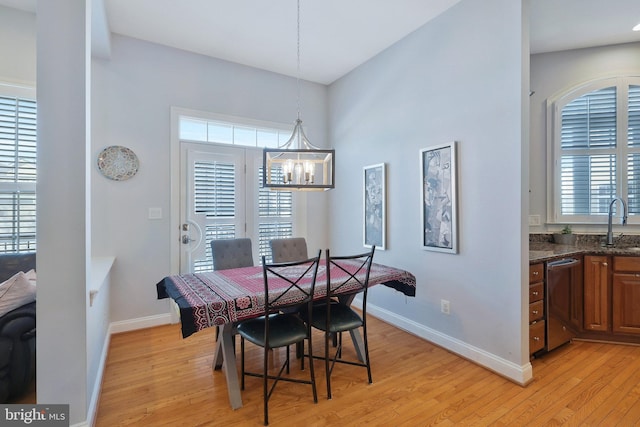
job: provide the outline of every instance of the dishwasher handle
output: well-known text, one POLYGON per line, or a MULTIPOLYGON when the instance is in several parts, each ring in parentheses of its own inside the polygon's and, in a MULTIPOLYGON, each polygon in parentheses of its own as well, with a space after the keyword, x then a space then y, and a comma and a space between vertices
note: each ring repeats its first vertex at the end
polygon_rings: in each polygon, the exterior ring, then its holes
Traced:
POLYGON ((573 266, 580 263, 580 259, 571 258, 567 258, 565 259, 564 259, 547 263, 547 268, 548 270, 564 268, 572 267, 573 266))

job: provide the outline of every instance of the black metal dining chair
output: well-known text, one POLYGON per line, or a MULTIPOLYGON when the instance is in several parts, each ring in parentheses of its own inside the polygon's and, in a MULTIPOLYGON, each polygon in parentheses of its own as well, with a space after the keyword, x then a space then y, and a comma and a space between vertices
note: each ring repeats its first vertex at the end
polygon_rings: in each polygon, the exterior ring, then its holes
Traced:
MULTIPOLYGON (((278 382, 283 381, 312 385, 314 403, 317 403, 317 395, 313 360, 309 362, 310 380, 305 380, 282 375, 290 373, 290 345, 295 344, 303 344, 307 339, 309 351, 312 351, 311 326, 308 317, 304 318, 298 311, 292 312, 291 308, 306 304, 308 316, 312 314, 312 305, 321 250, 317 257, 296 262, 272 264, 267 264, 264 255, 262 259, 264 282, 265 308, 263 316, 240 322, 237 327, 237 332, 241 338, 241 390, 245 389, 245 375, 263 378, 264 425, 268 425, 268 402, 278 382), (263 348, 263 372, 250 372, 245 369, 245 340, 263 348), (277 374, 269 374, 269 350, 286 347, 286 357, 277 374)), ((304 369, 304 358, 301 359, 301 368, 304 369)))
MULTIPOLYGON (((366 313, 369 278, 375 247, 374 245, 369 252, 353 255, 332 257, 328 248, 326 252, 326 267, 327 291, 324 299, 313 304, 311 322, 313 327, 324 332, 325 350, 324 356, 327 392, 327 398, 331 400, 331 375, 336 363, 340 363, 366 367, 369 383, 372 383, 372 379, 368 346, 366 313), (362 333, 364 348, 363 361, 342 358, 342 333, 354 330, 362 327, 362 333), (357 294, 362 294, 362 305, 361 314, 352 309, 350 303, 357 294), (332 282, 332 272, 336 278, 338 271, 345 274, 343 279, 332 282), (330 345, 330 339, 336 339, 332 348, 330 345), (335 347, 334 354, 330 356, 330 349, 335 347)), ((313 353, 309 351, 309 355, 313 357, 313 353)))

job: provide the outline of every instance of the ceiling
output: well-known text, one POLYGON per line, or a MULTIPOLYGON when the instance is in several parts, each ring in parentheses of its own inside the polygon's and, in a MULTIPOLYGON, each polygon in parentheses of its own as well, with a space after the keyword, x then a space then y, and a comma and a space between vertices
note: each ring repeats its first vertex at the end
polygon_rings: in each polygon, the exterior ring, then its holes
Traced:
MULTIPOLYGON (((291 76, 297 76, 297 9, 295 0, 94 0, 94 4, 103 2, 110 31, 116 33, 231 61, 291 76)), ((300 8, 300 65, 299 76, 303 79, 325 84, 331 83, 456 4, 461 0, 302 0, 300 8)), ((632 32, 631 28, 640 22, 640 0, 530 0, 530 53, 538 53, 612 44, 640 41, 640 32, 632 32)), ((0 0, 0 4, 34 12, 36 0, 0 0)))

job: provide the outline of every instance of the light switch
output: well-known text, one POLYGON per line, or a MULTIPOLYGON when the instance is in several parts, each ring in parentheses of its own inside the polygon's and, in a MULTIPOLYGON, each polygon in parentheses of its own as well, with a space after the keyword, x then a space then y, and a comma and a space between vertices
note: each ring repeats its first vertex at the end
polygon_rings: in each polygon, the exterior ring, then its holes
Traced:
POLYGON ((532 226, 540 226, 541 224, 541 219, 540 215, 529 215, 529 225, 532 226))
POLYGON ((148 219, 162 219, 162 209, 159 207, 153 207, 148 209, 148 219))

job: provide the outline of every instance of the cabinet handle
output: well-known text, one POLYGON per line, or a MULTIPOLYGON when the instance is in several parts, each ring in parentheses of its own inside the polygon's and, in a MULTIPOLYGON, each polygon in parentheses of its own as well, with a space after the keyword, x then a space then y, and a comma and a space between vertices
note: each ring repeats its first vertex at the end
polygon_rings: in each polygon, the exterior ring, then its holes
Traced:
POLYGON ((606 267, 607 265, 608 267, 608 263, 607 262, 603 262, 602 265, 606 267))
POLYGON ((534 271, 533 274, 535 276, 539 275, 539 272, 538 271, 534 271))
POLYGON ((538 314, 538 311, 537 310, 533 310, 532 313, 534 314, 538 314))
POLYGON ((532 293, 535 297, 536 296, 538 295, 538 291, 532 291, 532 293))
POLYGON ((535 341, 540 341, 540 338, 536 336, 534 336, 533 339, 535 341))

